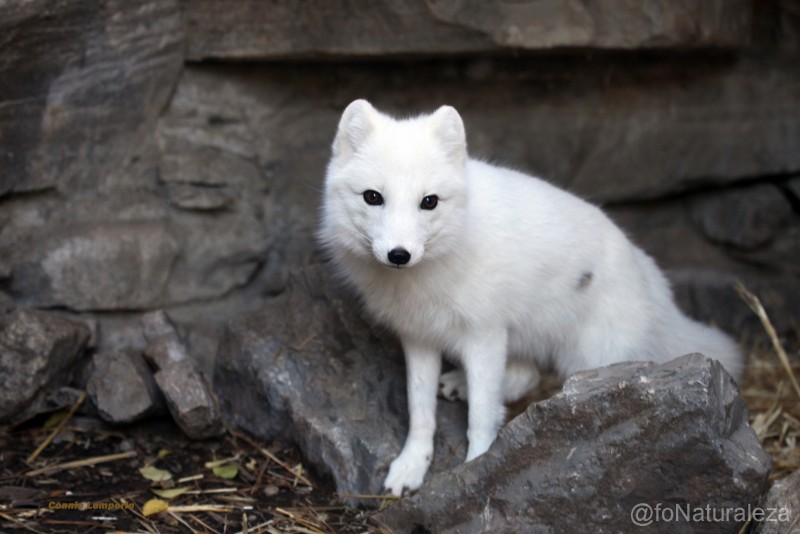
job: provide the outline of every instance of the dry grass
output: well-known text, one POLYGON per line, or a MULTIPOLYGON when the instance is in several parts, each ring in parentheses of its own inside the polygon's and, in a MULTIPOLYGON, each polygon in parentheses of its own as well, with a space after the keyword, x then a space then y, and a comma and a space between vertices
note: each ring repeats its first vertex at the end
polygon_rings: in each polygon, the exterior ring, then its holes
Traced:
POLYGON ((800 468, 800 451, 796 448, 800 437, 800 386, 797 381, 800 374, 800 332, 795 330, 793 339, 786 340, 792 348, 788 353, 784 348, 785 341, 780 340, 767 313, 756 296, 747 290, 741 283, 737 283, 736 290, 761 321, 767 339, 758 336, 752 343, 742 343, 747 347, 748 365, 740 386, 741 392, 750 413, 750 422, 764 448, 773 458, 773 469, 770 476, 771 480, 782 478, 800 468))

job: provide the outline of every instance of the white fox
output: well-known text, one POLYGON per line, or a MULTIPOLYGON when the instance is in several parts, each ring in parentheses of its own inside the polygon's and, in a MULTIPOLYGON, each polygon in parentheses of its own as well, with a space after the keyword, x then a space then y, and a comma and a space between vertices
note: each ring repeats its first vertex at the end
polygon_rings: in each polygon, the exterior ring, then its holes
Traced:
POLYGON ((519 399, 538 384, 537 364, 552 366, 563 378, 577 371, 628 360, 666 361, 690 352, 700 352, 719 361, 738 379, 743 367, 743 357, 734 341, 719 331, 689 319, 674 304, 669 284, 652 259, 629 241, 620 229, 599 209, 539 179, 468 158, 464 126, 456 109, 445 105, 432 114, 399 121, 375 110, 366 100, 356 100, 346 108, 339 123, 326 176, 320 238, 334 264, 359 293, 371 315, 398 334, 405 352, 410 423, 404 447, 390 467, 383 486, 395 496, 420 488, 432 459, 437 386, 448 396, 466 397, 468 404, 468 461, 488 450, 505 418, 504 403, 519 399), (463 367, 440 378, 442 353, 463 367))

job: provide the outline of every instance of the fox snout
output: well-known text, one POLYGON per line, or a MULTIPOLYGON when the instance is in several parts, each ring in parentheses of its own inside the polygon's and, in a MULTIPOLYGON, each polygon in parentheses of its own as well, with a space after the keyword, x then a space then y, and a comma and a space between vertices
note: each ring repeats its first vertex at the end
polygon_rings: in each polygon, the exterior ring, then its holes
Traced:
POLYGON ((373 242, 372 252, 375 259, 384 265, 395 268, 408 268, 414 266, 421 260, 424 253, 424 246, 416 244, 408 240, 391 240, 387 239, 373 242))

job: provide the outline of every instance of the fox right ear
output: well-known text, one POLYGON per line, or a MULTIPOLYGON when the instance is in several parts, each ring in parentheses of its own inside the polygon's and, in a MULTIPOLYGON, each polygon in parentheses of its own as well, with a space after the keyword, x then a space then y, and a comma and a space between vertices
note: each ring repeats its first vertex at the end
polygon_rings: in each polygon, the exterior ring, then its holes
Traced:
POLYGON ((374 126, 374 119, 377 112, 367 100, 359 99, 349 104, 343 113, 339 123, 337 132, 332 149, 334 158, 341 158, 348 159, 366 139, 372 131, 374 126))

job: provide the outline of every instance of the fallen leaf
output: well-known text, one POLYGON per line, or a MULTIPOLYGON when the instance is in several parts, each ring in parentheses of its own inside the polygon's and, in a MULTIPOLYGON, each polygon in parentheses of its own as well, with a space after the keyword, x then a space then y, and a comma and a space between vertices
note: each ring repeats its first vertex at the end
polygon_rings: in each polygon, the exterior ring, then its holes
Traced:
POLYGON ((167 510, 169 506, 167 502, 159 499, 149 499, 144 505, 142 509, 143 516, 148 516, 162 512, 167 510))
POLYGON ((158 496, 167 499, 171 499, 181 495, 188 491, 191 488, 187 487, 177 487, 179 488, 165 489, 161 489, 151 488, 151 491, 158 496))
POLYGON ((169 480, 172 478, 172 474, 168 471, 151 466, 147 466, 140 469, 140 473, 149 480, 157 482, 161 482, 169 480))
POLYGON ((162 459, 168 455, 171 454, 172 451, 168 449, 160 449, 157 454, 157 459, 162 459))
POLYGON ((226 479, 233 479, 237 476, 238 472, 238 466, 233 464, 228 464, 230 465, 217 466, 212 469, 212 472, 217 476, 226 479))

